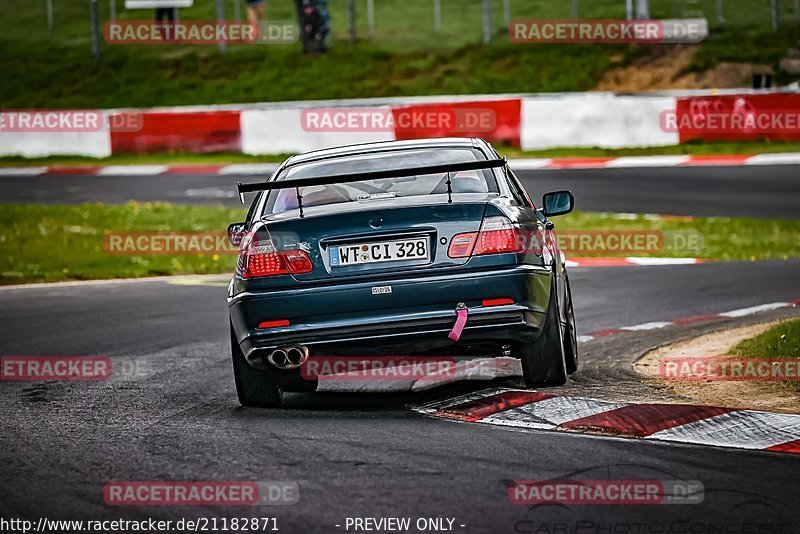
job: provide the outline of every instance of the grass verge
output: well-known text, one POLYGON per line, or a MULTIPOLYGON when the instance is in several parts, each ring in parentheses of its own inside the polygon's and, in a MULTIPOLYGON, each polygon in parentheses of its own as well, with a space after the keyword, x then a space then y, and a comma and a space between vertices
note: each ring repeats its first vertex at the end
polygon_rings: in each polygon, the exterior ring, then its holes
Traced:
MULTIPOLYGON (((775 326, 756 336, 738 343, 729 351, 730 355, 745 358, 763 358, 773 361, 781 359, 793 360, 800 359, 800 319, 786 321, 775 326)), ((795 392, 800 392, 800 380, 789 380, 788 385, 793 388, 795 392)), ((787 362, 786 374, 790 373, 789 362, 787 362)), ((798 372, 796 366, 794 372, 798 372)), ((797 376, 793 374, 788 376, 797 376)))
POLYGON ((150 276, 231 272, 235 262, 234 254, 200 253, 175 255, 157 254, 110 254, 106 252, 106 232, 211 232, 224 233, 228 223, 244 219, 244 208, 181 206, 159 203, 131 203, 119 206, 88 204, 74 206, 0 205, 0 284, 94 279, 127 278, 150 276))
MULTIPOLYGON (((221 240, 228 223, 244 218, 245 208, 227 208, 219 206, 180 206, 163 203, 130 203, 119 206, 96 204, 59 206, 0 204, 0 284, 192 274, 206 274, 232 272, 235 261, 234 252, 187 245, 188 254, 108 253, 109 232, 213 233, 221 240)), ((716 260, 752 260, 800 258, 800 220, 761 220, 741 218, 657 218, 647 216, 577 212, 556 220, 557 231, 565 235, 572 232, 653 232, 662 236, 658 250, 616 251, 609 248, 614 242, 607 239, 593 240, 592 250, 567 251, 571 256, 609 256, 698 257, 716 260)))
POLYGON ((754 337, 741 342, 731 349, 730 354, 738 357, 769 358, 800 358, 800 318, 784 322, 754 337))
MULTIPOLYGON (((370 34, 363 2, 356 2, 357 41, 350 44, 347 2, 332 2, 333 49, 322 57, 303 56, 299 45, 229 46, 223 55, 215 45, 109 45, 101 39, 101 57, 93 61, 89 11, 85 2, 59 2, 54 8, 52 33, 48 31, 45 3, 22 0, 4 0, 4 16, 0 21, 0 55, 5 83, 0 83, 0 100, 6 108, 78 108, 159 106, 411 95, 578 91, 593 89, 609 69, 626 65, 652 52, 650 46, 578 44, 555 45, 508 42, 501 0, 491 0, 493 43, 483 46, 482 0, 443 0, 442 27, 435 30, 431 0, 375 1, 375 29, 370 34)), ((797 26, 790 1, 781 3, 781 29, 774 33, 770 27, 770 4, 748 0, 725 0, 725 24, 714 27, 688 70, 704 71, 726 61, 764 63, 776 70, 779 83, 797 79, 779 70, 779 58, 797 41, 797 26)), ((568 19, 572 16, 571 3, 548 0, 509 1, 511 19, 568 19)), ((624 18, 625 4, 617 0, 581 1, 580 18, 624 18)), ((217 18, 215 2, 197 2, 190 8, 181 10, 180 20, 212 21, 217 18)), ((652 1, 652 18, 683 18, 686 13, 678 1, 652 1)), ((296 20, 294 2, 268 2, 267 15, 272 22, 296 20)), ((128 10, 116 1, 118 21, 152 20, 153 10, 128 10)), ((717 19, 714 0, 692 1, 692 11, 702 10, 711 23, 717 19)), ((98 2, 100 26, 110 19, 110 2, 98 2)), ((236 17, 228 1, 222 3, 228 19, 236 17)), ((239 0, 240 17, 245 11, 239 0)))

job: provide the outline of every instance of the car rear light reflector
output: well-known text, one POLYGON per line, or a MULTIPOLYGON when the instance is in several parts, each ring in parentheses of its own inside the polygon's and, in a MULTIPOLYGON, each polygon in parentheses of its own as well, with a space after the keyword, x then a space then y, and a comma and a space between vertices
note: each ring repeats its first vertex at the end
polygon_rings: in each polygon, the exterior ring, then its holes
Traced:
POLYGON ((512 305, 515 303, 513 299, 507 298, 495 298, 493 299, 486 299, 482 300, 482 306, 485 307, 501 306, 506 305, 512 305))
POLYGON ((245 256, 242 273, 243 278, 252 278, 288 274, 303 274, 313 271, 313 266, 307 252, 300 250, 294 250, 277 252, 274 245, 270 240, 253 242, 244 251, 245 256))
POLYGON ((292 250, 283 252, 282 251, 281 255, 285 262, 289 271, 293 274, 303 274, 313 271, 313 266, 307 252, 300 250, 292 250))
POLYGON ((259 324, 257 327, 261 329, 268 328, 284 327, 290 325, 290 321, 287 319, 281 319, 279 320, 265 321, 259 324))
POLYGON ((448 256, 452 258, 459 258, 468 257, 471 255, 477 235, 474 231, 473 233, 468 233, 458 234, 452 238, 448 251, 448 256))

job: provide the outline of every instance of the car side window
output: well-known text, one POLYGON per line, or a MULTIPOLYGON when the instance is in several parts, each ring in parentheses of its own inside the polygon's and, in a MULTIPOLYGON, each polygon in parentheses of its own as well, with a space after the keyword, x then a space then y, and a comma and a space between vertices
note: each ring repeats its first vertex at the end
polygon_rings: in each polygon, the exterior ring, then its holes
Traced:
POLYGON ((514 199, 518 205, 533 208, 533 204, 530 200, 514 174, 508 169, 506 174, 511 192, 514 199))
POLYGON ((259 192, 254 199, 248 211, 245 219, 245 223, 248 228, 252 223, 253 219, 256 209, 260 203, 263 192, 259 192))

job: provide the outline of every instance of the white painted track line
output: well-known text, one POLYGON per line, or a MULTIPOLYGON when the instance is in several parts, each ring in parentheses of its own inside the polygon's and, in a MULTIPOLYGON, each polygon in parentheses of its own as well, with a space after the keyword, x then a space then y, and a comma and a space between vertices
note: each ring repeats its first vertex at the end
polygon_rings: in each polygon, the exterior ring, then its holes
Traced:
POLYGON ((774 154, 763 154, 750 157, 745 164, 748 165, 770 165, 793 164, 800 164, 800 153, 776 153, 774 154))
POLYGON ((690 156, 679 155, 681 156, 650 156, 628 157, 620 157, 610 161, 605 166, 611 168, 662 167, 678 166, 687 162, 690 160, 690 156))
POLYGON ((157 175, 165 173, 168 169, 168 165, 111 165, 100 168, 96 175, 103 176, 148 176, 157 175))
POLYGON ((246 163, 244 164, 234 164, 223 167, 219 170, 218 174, 223 175, 252 174, 270 174, 278 168, 278 164, 274 163, 246 163))
POLYGON ((689 265, 698 263, 697 258, 671 258, 629 257, 625 259, 633 264, 643 266, 679 265, 689 265))
POLYGON ((34 176, 38 175, 43 174, 48 171, 48 167, 0 167, 0 176, 34 176))
POLYGON ((781 308, 792 306, 792 303, 782 302, 778 302, 776 303, 765 304, 721 313, 720 316, 733 318, 737 317, 741 317, 764 311, 768 311, 781 308))
POLYGON ((642 331, 660 329, 674 324, 671 322, 650 322, 637 325, 620 327, 620 330, 633 331, 642 331))
POLYGON ((518 159, 509 160, 509 164, 512 170, 535 170, 544 168, 550 165, 553 159, 545 158, 522 158, 518 159))
MULTIPOLYGON (((707 159, 685 155, 662 155, 658 156, 632 156, 613 158, 527 158, 509 159, 509 165, 515 170, 521 171, 529 170, 618 168, 640 168, 673 167, 699 165, 710 165, 707 159)), ((721 156, 716 165, 800 165, 800 153, 775 153, 749 156, 721 156), (740 164, 736 158, 742 158, 740 164)), ((170 165, 108 165, 110 166, 88 167, 86 173, 104 176, 118 175, 122 176, 155 175, 167 173, 170 169, 170 165)), ((269 175, 277 169, 278 163, 243 163, 224 166, 213 172, 199 164, 197 173, 204 174, 235 175, 269 175)), ((58 174, 58 168, 40 167, 0 167, 0 176, 32 176, 49 173, 58 174)), ((182 174, 192 174, 183 166, 179 165, 182 174)))

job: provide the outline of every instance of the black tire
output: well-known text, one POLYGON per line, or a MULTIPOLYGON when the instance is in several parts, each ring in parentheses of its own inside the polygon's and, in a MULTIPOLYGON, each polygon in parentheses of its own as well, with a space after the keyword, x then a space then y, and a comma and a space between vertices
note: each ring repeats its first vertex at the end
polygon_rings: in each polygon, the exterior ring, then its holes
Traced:
POLYGON ((521 345, 520 353, 524 382, 527 387, 548 386, 556 386, 565 384, 567 380, 567 373, 564 349, 563 332, 559 316, 558 299, 555 281, 555 273, 553 273, 549 303, 541 334, 535 342, 521 345))
POLYGON ((282 396, 277 369, 260 371, 252 368, 245 359, 231 326, 231 348, 233 369, 236 391, 240 405, 247 407, 274 407, 281 404, 282 396))
POLYGON ((571 291, 568 275, 566 278, 566 318, 567 322, 565 326, 564 346, 566 369, 568 374, 572 374, 576 372, 578 368, 579 358, 579 354, 576 330, 571 291))

